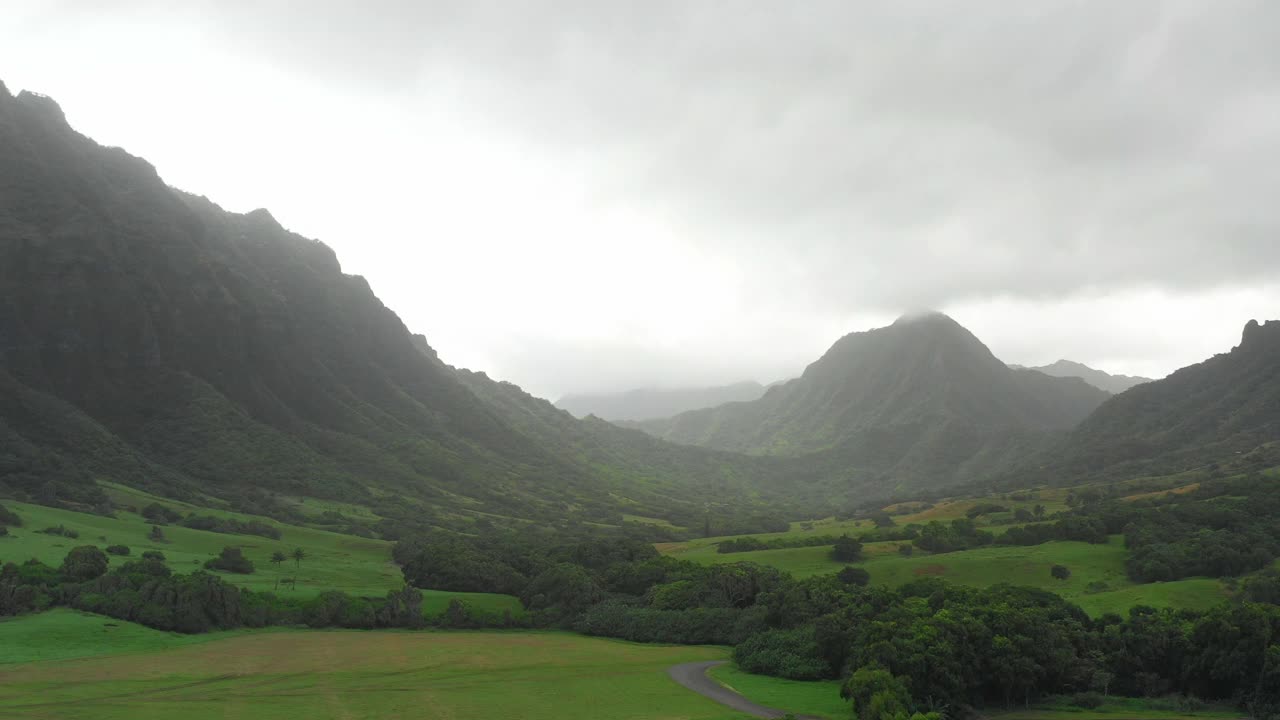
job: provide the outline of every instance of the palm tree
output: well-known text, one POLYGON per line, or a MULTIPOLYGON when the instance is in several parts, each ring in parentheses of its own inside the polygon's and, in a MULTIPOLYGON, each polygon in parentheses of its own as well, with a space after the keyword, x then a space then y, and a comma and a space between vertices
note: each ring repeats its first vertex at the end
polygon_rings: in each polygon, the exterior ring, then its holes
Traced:
POLYGON ((292 557, 295 561, 296 567, 300 567, 300 563, 302 559, 305 559, 306 555, 305 551, 300 547, 293 550, 292 557))
MULTIPOLYGON (((271 555, 270 562, 277 567, 277 572, 281 563, 287 559, 285 554, 278 550, 271 555)), ((277 590, 280 583, 280 578, 278 574, 277 575, 275 586, 277 590)))

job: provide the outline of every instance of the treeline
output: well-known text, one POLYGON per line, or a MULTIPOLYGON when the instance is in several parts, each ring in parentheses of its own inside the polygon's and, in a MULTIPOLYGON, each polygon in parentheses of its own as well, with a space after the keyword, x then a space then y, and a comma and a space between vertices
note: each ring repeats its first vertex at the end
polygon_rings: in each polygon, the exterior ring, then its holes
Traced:
POLYGON ((726 554, 763 550, 834 545, 840 536, 830 535, 816 535, 814 536, 798 536, 771 538, 764 540, 750 536, 730 539, 717 544, 717 553, 726 554))
POLYGON ((429 623, 443 627, 512 627, 524 622, 507 614, 500 618, 477 615, 455 599, 441 617, 428 619, 423 616, 421 591, 411 587, 391 591, 381 598, 356 597, 332 590, 307 599, 285 598, 270 592, 257 592, 231 585, 216 575, 200 571, 187 574, 174 574, 160 553, 151 550, 140 558, 110 569, 106 553, 94 546, 72 548, 61 565, 55 568, 33 559, 21 564, 7 563, 0 570, 0 617, 67 606, 163 630, 192 634, 226 629, 289 626, 363 628, 421 628, 429 623))
MULTIPOLYGON (((571 541, 517 536, 478 538, 435 536, 403 542, 394 549, 410 585, 440 589, 504 591, 518 595, 537 625, 570 628, 589 634, 647 642, 734 644, 736 662, 748 671, 798 679, 840 678, 856 710, 890 707, 889 715, 938 712, 962 717, 972 709, 1027 703, 1050 695, 1106 693, 1153 697, 1177 692, 1239 703, 1264 717, 1280 704, 1280 607, 1243 602, 1202 613, 1137 608, 1126 619, 1112 614, 1095 621, 1077 607, 1046 591, 1006 586, 981 589, 953 586, 939 579, 919 580, 896 590, 866 586, 865 574, 847 572, 798 580, 776 570, 747 563, 702 566, 658 555, 648 544, 623 538, 583 538, 571 541)), ((1247 583, 1245 600, 1280 595, 1280 578, 1247 583)))

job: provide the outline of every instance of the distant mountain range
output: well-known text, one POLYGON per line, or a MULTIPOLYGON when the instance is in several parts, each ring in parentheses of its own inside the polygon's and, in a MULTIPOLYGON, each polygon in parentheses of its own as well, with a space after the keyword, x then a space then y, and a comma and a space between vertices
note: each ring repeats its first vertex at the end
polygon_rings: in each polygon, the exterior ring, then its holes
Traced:
POLYGON ((946 315, 930 313, 902 318, 890 326, 844 336, 798 378, 769 389, 761 399, 684 413, 671 418, 633 424, 661 438, 685 444, 758 455, 821 456, 823 462, 844 468, 846 477, 873 478, 894 488, 944 485, 993 471, 1042 446, 1050 438, 1071 428, 1110 396, 1078 378, 1055 378, 1036 371, 1012 369, 1000 361, 972 334, 946 315))
POLYGON ((556 406, 578 417, 594 416, 611 421, 638 421, 670 417, 686 411, 718 406, 726 403, 755 400, 765 393, 765 387, 754 380, 716 387, 671 389, 637 389, 619 393, 581 394, 567 395, 556 402, 556 406))
POLYGON ((1140 384, 1151 382, 1152 378, 1122 375, 1113 375, 1070 360, 1061 359, 1049 365, 1029 368, 1054 377, 1078 377, 1093 386, 1113 394, 1118 394, 1140 384))

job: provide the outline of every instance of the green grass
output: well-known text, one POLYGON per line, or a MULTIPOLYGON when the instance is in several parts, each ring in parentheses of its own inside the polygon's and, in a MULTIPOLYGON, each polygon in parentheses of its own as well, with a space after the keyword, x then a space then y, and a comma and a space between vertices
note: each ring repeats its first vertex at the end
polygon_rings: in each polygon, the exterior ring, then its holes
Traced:
POLYGON ((805 714, 834 720, 852 717, 851 704, 839 696, 840 683, 836 681, 798 681, 748 673, 726 664, 711 669, 707 674, 721 684, 762 705, 798 714, 805 714))
MULTIPOLYGON (((896 587, 923 577, 940 577, 955 583, 979 587, 1008 583, 1050 590, 1078 604, 1094 617, 1111 611, 1122 615, 1136 605, 1207 610, 1227 597, 1221 582, 1204 578, 1139 585, 1128 579, 1124 565, 1127 554, 1121 537, 1115 536, 1105 546, 1076 542, 1052 542, 1034 546, 995 546, 966 551, 933 555, 918 551, 909 558, 897 554, 898 542, 869 543, 863 547, 867 559, 855 564, 869 571, 872 583, 896 587), (1055 564, 1066 565, 1073 573, 1066 582, 1051 578, 1050 568, 1055 564), (1102 592, 1090 587, 1094 582, 1106 586, 1102 592)), ((701 545, 671 553, 680 558, 708 564, 751 562, 773 566, 800 578, 836 572, 845 565, 830 558, 831 548, 824 546, 719 554, 712 545, 701 545)))
POLYGON ((186 635, 155 630, 132 623, 68 609, 56 609, 37 614, 0 619, 0 664, 55 660, 123 653, 154 651, 201 643, 255 631, 235 631, 194 635, 186 635))
POLYGON ((665 674, 676 663, 724 658, 724 648, 644 645, 558 633, 536 632, 423 632, 298 631, 257 633, 213 639, 195 644, 102 657, 6 665, 0 685, 0 717, 37 717, 49 720, 117 720, 253 718, 257 720, 443 718, 454 720, 605 718, 613 720, 743 720, 747 718, 678 685, 665 674))
MULTIPOLYGON (((10 528, 8 537, 0 538, 0 562, 21 562, 33 558, 57 567, 70 549, 80 545, 125 545, 131 548, 130 556, 108 556, 114 566, 138 557, 147 549, 163 552, 173 571, 183 573, 198 569, 225 546, 238 546, 257 568, 253 574, 216 573, 229 582, 255 590, 270 590, 285 597, 310 597, 327 590, 340 590, 353 595, 380 597, 404 584, 399 568, 391 561, 390 542, 289 525, 265 518, 165 501, 171 506, 185 511, 266 522, 281 529, 280 541, 251 535, 215 533, 172 525, 162 527, 167 543, 148 540, 151 523, 133 512, 121 511, 113 518, 5 500, 4 504, 24 520, 23 528, 10 528), (291 559, 277 566, 269 561, 275 550, 290 556, 295 548, 302 548, 307 556, 298 564, 291 559), (76 539, 36 532, 58 524, 80 533, 76 539), (285 577, 297 578, 296 587, 276 586, 276 580, 285 577)), ((453 596, 463 600, 476 612, 500 616, 506 609, 517 615, 524 613, 516 598, 504 595, 424 591, 424 611, 429 615, 441 613, 453 596)))

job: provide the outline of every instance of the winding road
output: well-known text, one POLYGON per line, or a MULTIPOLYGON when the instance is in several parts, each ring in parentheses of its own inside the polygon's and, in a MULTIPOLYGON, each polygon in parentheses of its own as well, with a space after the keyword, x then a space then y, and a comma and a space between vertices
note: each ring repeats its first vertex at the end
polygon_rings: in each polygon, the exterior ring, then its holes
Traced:
MULTIPOLYGON (((673 666, 667 671, 670 677, 684 687, 740 712, 746 713, 759 718, 778 719, 787 715, 786 711, 771 708, 754 703, 708 677, 706 673, 710 668, 725 664, 727 660, 684 663, 673 666)), ((793 715, 798 720, 822 720, 815 716, 805 715, 793 715)))

